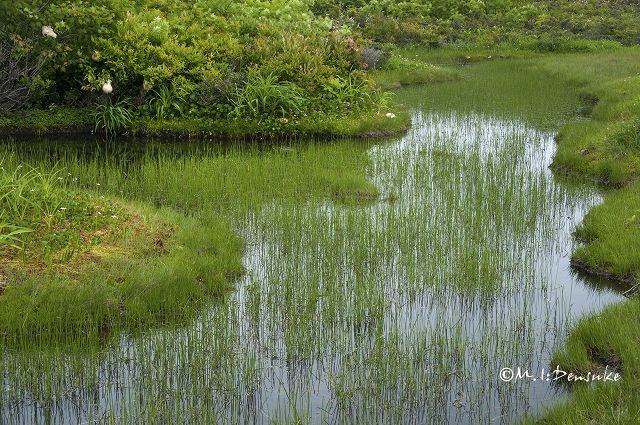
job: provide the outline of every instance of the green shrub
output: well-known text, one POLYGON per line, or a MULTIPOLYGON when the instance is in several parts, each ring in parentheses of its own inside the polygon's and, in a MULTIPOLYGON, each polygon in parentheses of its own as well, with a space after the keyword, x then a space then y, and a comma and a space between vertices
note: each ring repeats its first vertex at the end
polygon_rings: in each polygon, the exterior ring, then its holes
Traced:
MULTIPOLYGON (((310 95, 318 88, 317 82, 330 77, 348 75, 352 68, 361 65, 357 36, 345 27, 335 32, 331 20, 312 16, 308 1, 278 2, 249 1, 241 3, 223 0, 197 0, 193 2, 175 2, 144 0, 97 0, 90 3, 74 0, 42 5, 30 0, 19 0, 9 5, 1 5, 4 13, 22 24, 8 26, 8 34, 19 39, 36 54, 47 55, 43 76, 53 83, 46 94, 39 99, 41 108, 51 104, 76 104, 87 98, 86 92, 99 93, 104 81, 112 80, 116 88, 112 95, 115 100, 148 98, 144 112, 157 118, 175 118, 186 114, 206 117, 231 110, 223 107, 236 93, 227 92, 225 98, 203 104, 195 89, 202 86, 215 86, 238 75, 248 75, 254 71, 264 76, 273 74, 282 85, 291 88, 297 86, 310 95), (58 36, 54 39, 41 36, 41 25, 51 25, 58 36)), ((101 112, 108 113, 104 106, 101 112)))
POLYGON ((11 225, 7 223, 0 222, 0 247, 7 246, 16 249, 21 249, 22 247, 23 240, 21 236, 33 232, 33 230, 25 227, 11 225))
POLYGON ((322 85, 324 93, 324 97, 329 104, 334 108, 342 110, 358 110, 373 104, 374 95, 366 81, 351 73, 347 78, 336 77, 325 81, 322 85))
MULTIPOLYGON (((346 87, 329 87, 353 77, 354 72, 382 67, 388 57, 375 47, 385 43, 419 43, 435 47, 468 43, 489 47, 508 42, 526 49, 547 52, 589 52, 615 48, 621 43, 634 44, 640 39, 640 8, 626 2, 581 2, 577 0, 542 0, 534 3, 524 0, 411 0, 399 2, 388 0, 321 0, 267 1, 195 0, 191 2, 159 0, 70 0, 43 3, 37 0, 17 0, 0 4, 0 16, 6 17, 7 24, 0 34, 0 43, 19 46, 22 55, 44 65, 35 73, 27 73, 24 83, 30 87, 28 107, 43 110, 54 104, 63 107, 93 106, 99 99, 102 85, 107 79, 114 82, 113 100, 134 99, 136 118, 218 120, 240 115, 257 119, 272 113, 275 119, 299 113, 306 108, 343 115, 350 106, 376 108, 372 85, 357 87, 357 99, 338 101, 349 94, 331 92, 346 87), (274 107, 268 106, 251 86, 262 86, 276 102, 274 107), (42 25, 52 26, 58 38, 42 37, 42 25), (272 78, 276 80, 258 82, 256 78, 272 78)), ((122 110, 99 106, 100 124, 109 133, 132 117, 122 110)), ((426 81, 431 71, 424 70, 400 79, 426 81)), ((6 79, 15 88, 16 76, 6 79)))
POLYGON ((285 118, 300 113, 303 109, 305 105, 305 100, 300 90, 294 83, 286 82, 279 82, 273 73, 265 76, 256 74, 250 76, 242 89, 238 89, 236 97, 233 102, 235 107, 234 114, 239 117, 246 118, 256 118, 274 116, 285 118))
POLYGON ((156 90, 152 90, 152 95, 147 105, 148 110, 152 117, 159 119, 174 118, 178 118, 184 116, 187 112, 190 93, 186 88, 174 85, 173 87, 169 87, 163 86, 156 90))
POLYGON ((96 130, 103 129, 106 134, 114 134, 120 130, 129 126, 132 121, 132 114, 128 107, 128 103, 122 101, 115 104, 107 103, 97 105, 94 112, 95 128, 96 130))

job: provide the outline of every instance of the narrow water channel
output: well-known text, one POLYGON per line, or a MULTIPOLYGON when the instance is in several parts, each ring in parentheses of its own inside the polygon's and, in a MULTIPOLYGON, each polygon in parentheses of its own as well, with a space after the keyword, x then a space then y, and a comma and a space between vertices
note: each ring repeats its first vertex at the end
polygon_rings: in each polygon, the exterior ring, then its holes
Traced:
MULTIPOLYGON (((623 298, 615 287, 578 276, 571 271, 569 261, 574 242, 572 233, 587 211, 601 199, 592 188, 557 181, 549 168, 555 149, 556 128, 528 119, 526 114, 504 114, 493 108, 456 107, 445 103, 434 108, 439 96, 475 85, 471 98, 486 89, 480 75, 476 81, 407 89, 397 95, 412 111, 413 127, 406 135, 374 144, 369 151, 369 177, 382 192, 378 200, 344 203, 334 201, 274 202, 234 220, 234 225, 246 242, 244 261, 247 271, 227 298, 216 303, 189 326, 154 329, 141 335, 120 337, 91 353, 6 353, 0 415, 1 423, 137 423, 152 420, 161 423, 213 423, 446 424, 512 423, 526 415, 534 415, 566 396, 565 390, 543 379, 501 380, 502 368, 527 369, 537 376, 550 367, 553 349, 562 345, 567 332, 575 320, 623 298), (9 365, 27 368, 55 368, 60 385, 43 383, 39 394, 23 391, 6 370, 9 365)), ((521 108, 505 101, 507 110, 521 108)))

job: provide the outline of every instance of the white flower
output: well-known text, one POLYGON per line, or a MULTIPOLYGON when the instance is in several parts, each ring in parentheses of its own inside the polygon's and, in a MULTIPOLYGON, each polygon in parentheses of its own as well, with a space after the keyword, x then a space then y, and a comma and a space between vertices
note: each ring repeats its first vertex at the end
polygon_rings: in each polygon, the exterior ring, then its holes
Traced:
POLYGON ((113 92, 113 88, 111 84, 111 80, 108 80, 103 84, 102 89, 103 93, 107 94, 111 94, 113 92))
POLYGON ((57 34, 56 34, 51 26, 43 26, 42 29, 42 35, 45 36, 55 38, 53 39, 57 38, 57 34))
POLYGON ((61 211, 66 211, 67 209, 68 208, 62 207, 58 209, 61 211))
POLYGON ((394 113, 388 112, 390 113, 386 113, 386 117, 392 119, 396 118, 396 115, 394 113))

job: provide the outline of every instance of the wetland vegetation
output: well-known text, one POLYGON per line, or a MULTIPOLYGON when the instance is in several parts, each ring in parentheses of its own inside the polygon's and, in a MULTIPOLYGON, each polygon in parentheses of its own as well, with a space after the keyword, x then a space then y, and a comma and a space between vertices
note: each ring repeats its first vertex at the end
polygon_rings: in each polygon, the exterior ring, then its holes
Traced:
POLYGON ((283 424, 329 423, 398 424, 555 423, 559 424, 638 423, 640 308, 635 289, 640 279, 640 133, 638 123, 640 92, 639 8, 630 2, 489 0, 482 2, 299 1, 283 2, 200 0, 193 3, 119 0, 44 2, 24 0, 0 5, 7 24, 0 32, 0 115, 0 333, 0 423, 238 423, 283 424), (580 376, 607 370, 621 374, 621 380, 590 383, 543 378, 557 367, 580 376), (503 379, 502 369, 520 367, 543 379, 503 379))

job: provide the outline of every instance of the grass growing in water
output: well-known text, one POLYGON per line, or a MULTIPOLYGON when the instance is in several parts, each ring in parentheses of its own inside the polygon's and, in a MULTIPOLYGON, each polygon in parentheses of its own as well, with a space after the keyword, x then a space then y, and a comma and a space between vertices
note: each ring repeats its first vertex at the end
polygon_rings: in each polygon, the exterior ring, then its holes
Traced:
POLYGON ((394 54, 384 66, 380 70, 372 71, 372 77, 375 79, 377 86, 384 90, 395 89, 405 86, 418 84, 433 83, 456 80, 460 78, 459 72, 452 68, 439 67, 414 58, 409 57, 401 52, 394 54))
MULTIPOLYGON (((584 112, 590 119, 565 126, 561 130, 558 149, 553 166, 557 172, 593 180, 608 187, 628 186, 607 193, 603 204, 592 209, 575 233, 585 243, 573 252, 573 264, 589 272, 624 281, 632 286, 627 294, 635 294, 640 275, 640 240, 637 221, 640 199, 637 180, 640 169, 640 151, 638 147, 637 117, 640 103, 640 85, 638 80, 640 51, 636 47, 611 53, 587 54, 548 58, 541 62, 546 71, 582 87, 582 96, 585 102, 584 112)), ((639 342, 638 310, 640 303, 637 298, 609 308, 602 313, 579 322, 571 332, 565 349, 556 351, 552 364, 564 364, 569 371, 584 375, 589 371, 600 371, 606 366, 622 372, 623 379, 618 382, 606 382, 593 385, 575 384, 571 400, 548 411, 542 418, 542 423, 575 424, 604 423, 637 423, 640 417, 637 407, 640 382, 637 378, 639 371, 637 349, 639 342)))
POLYGON ((221 423, 285 421, 289 418, 362 423, 446 423, 458 419, 472 423, 483 422, 499 414, 514 418, 534 389, 523 382, 507 387, 495 379, 504 363, 546 365, 550 349, 568 321, 567 298, 581 292, 581 286, 563 288, 553 279, 571 234, 572 218, 595 201, 581 192, 555 185, 539 153, 552 147, 552 134, 518 120, 547 125, 576 101, 562 84, 526 72, 522 64, 505 64, 505 69, 488 63, 475 79, 399 93, 399 98, 415 107, 415 128, 404 138, 377 145, 359 142, 291 144, 284 146, 206 146, 184 154, 185 146, 123 145, 114 153, 76 151, 53 147, 46 151, 22 145, 9 147, 31 164, 49 168, 54 161, 81 178, 71 188, 99 188, 103 193, 172 208, 206 225, 222 214, 246 241, 244 261, 247 273, 224 302, 214 304, 188 326, 171 325, 136 335, 118 334, 104 347, 93 347, 79 353, 63 348, 56 350, 5 350, 0 371, 10 385, 0 399, 2 419, 9 423, 64 414, 69 420, 101 418, 115 422, 194 422, 221 423), (507 75, 532 76, 513 82, 505 94, 488 93, 486 87, 501 88, 507 75), (519 93, 545 95, 555 109, 541 101, 532 104, 519 93), (76 402, 87 410, 67 407, 76 402), (81 394, 71 402, 66 394, 81 394), (481 113, 484 106, 493 117, 481 113))

